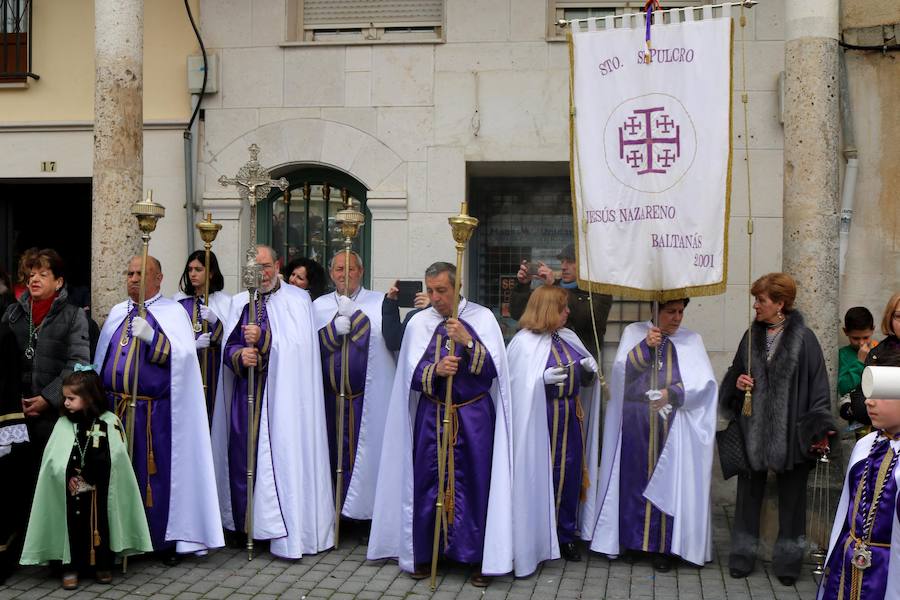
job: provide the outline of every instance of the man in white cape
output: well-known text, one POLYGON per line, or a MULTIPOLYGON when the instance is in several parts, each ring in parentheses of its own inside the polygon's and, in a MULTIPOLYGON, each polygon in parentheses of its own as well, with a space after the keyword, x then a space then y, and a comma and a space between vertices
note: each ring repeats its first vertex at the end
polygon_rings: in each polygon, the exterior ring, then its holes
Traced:
POLYGON ((135 368, 139 363, 133 462, 147 517, 155 550, 162 554, 165 564, 177 564, 178 554, 201 552, 224 545, 221 527, 202 380, 196 356, 193 330, 188 316, 179 303, 161 296, 162 270, 156 258, 148 257, 146 279, 146 317, 139 317, 137 304, 141 277, 141 257, 132 257, 127 270, 127 288, 130 299, 113 307, 101 330, 94 362, 99 367, 107 395, 124 423, 128 422, 126 407, 130 402, 135 368))
POLYGON ((382 334, 382 306, 385 294, 364 289, 360 284, 364 271, 359 255, 350 252, 349 293, 345 291, 345 266, 346 254, 342 252, 332 258, 329 274, 337 290, 316 299, 314 307, 321 357, 325 412, 332 477, 336 485, 337 451, 337 408, 342 385, 346 386, 343 428, 341 514, 351 519, 370 520, 373 514, 376 482, 385 422, 396 365, 393 353, 388 350, 382 334), (345 346, 347 350, 345 375, 342 353, 345 346))
POLYGON ((702 339, 698 334, 679 327, 687 300, 676 300, 660 306, 660 328, 648 322, 632 323, 623 332, 614 364, 610 386, 610 400, 606 410, 597 501, 598 513, 590 549, 615 558, 626 550, 653 553, 654 568, 663 571, 670 569, 668 556, 674 555, 698 566, 712 559, 711 542, 710 486, 716 423, 717 385, 702 339), (644 374, 654 368, 658 371, 658 387, 667 391, 663 398, 649 397, 646 381, 626 378, 626 371, 644 374), (627 409, 649 414, 650 442, 657 451, 648 456, 647 439, 639 440, 640 418, 622 419, 627 409), (630 442, 642 446, 642 450, 623 450, 623 427, 629 427, 630 442), (649 340, 659 348, 659 363, 654 365, 649 340), (629 463, 637 460, 647 462, 643 472, 629 463), (628 455, 629 468, 621 468, 622 457, 628 455), (643 539, 643 543, 631 543, 634 538, 643 539), (663 439, 661 451, 655 443, 663 439), (622 511, 622 506, 630 506, 632 510, 622 511))
POLYGON ((270 540, 270 551, 277 556, 294 560, 333 546, 334 505, 329 475, 319 351, 315 331, 311 302, 306 291, 279 281, 275 264, 277 257, 271 247, 258 246, 256 259, 262 270, 262 280, 257 295, 255 325, 248 325, 249 297, 246 291, 233 297, 230 314, 226 319, 222 374, 213 415, 212 435, 220 506, 225 529, 236 534, 238 539, 247 533, 247 504, 248 386, 249 369, 254 369, 257 387, 255 400, 256 464, 253 496, 252 535, 254 539, 270 540))
POLYGON ((435 419, 438 407, 443 403, 447 366, 452 362, 454 407, 449 416, 456 434, 450 442, 445 482, 448 493, 443 504, 448 526, 441 531, 440 557, 481 565, 471 580, 476 585, 487 585, 484 576, 508 573, 513 569, 511 421, 508 367, 502 334, 491 310, 461 298, 457 319, 450 319, 456 267, 446 262, 432 264, 424 275, 432 306, 416 314, 408 323, 400 352, 386 425, 375 498, 375 507, 367 555, 368 559, 398 558, 401 569, 419 577, 427 576, 432 550, 437 491, 436 441, 440 419, 435 419), (448 335, 455 339, 454 357, 449 355, 448 335), (472 394, 486 384, 490 390, 472 394))
MULTIPOLYGON (((550 461, 551 448, 547 414, 547 397, 543 377, 551 345, 551 335, 521 329, 511 341, 507 351, 509 359, 511 387, 515 400, 513 415, 513 460, 515 493, 514 514, 515 576, 526 577, 535 571, 540 562, 560 558, 557 521, 557 493, 554 489, 554 475, 550 461)), ((583 408, 584 462, 588 486, 578 508, 578 534, 582 540, 590 540, 594 529, 599 450, 600 386, 596 379, 589 385, 580 387, 580 404, 583 408)), ((561 328, 557 332, 560 338, 573 347, 585 358, 592 355, 571 329, 561 328)), ((576 472, 575 476, 580 482, 584 474, 576 472)))

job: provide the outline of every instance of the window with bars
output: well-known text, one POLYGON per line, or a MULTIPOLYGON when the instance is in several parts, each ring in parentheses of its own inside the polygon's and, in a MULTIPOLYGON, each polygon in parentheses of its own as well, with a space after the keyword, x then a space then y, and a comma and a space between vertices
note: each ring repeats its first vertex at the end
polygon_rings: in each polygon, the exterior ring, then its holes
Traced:
MULTIPOLYGON (((473 177, 470 181, 471 212, 480 221, 470 243, 468 274, 464 288, 473 300, 491 309, 500 324, 504 337, 508 340, 518 331, 518 323, 509 315, 509 298, 522 260, 541 261, 558 273, 561 262, 556 258, 562 248, 574 241, 569 177, 473 177)), ((652 303, 614 298, 604 339, 606 343, 617 343, 624 328, 632 322, 649 319, 652 311, 652 303)))
POLYGON ((24 84, 29 77, 38 80, 38 76, 32 72, 31 52, 33 41, 31 28, 32 24, 32 0, 0 0, 0 86, 11 84, 24 84))
POLYGON ((328 44, 357 44, 442 42, 444 33, 444 0, 288 0, 288 42, 328 44))
MULTIPOLYGON (((569 20, 620 15, 638 12, 642 12, 646 3, 644 0, 636 1, 608 1, 586 0, 548 0, 547 40, 565 41, 565 29, 558 25, 560 20, 569 20)), ((664 9, 680 8, 705 5, 711 2, 702 0, 667 0, 662 3, 664 9)))
POLYGON ((306 257, 317 261, 327 270, 332 257, 344 249, 339 227, 335 221, 335 216, 344 206, 344 198, 348 197, 356 209, 366 214, 366 222, 353 242, 352 249, 361 256, 365 270, 364 284, 369 285, 368 253, 371 224, 371 215, 365 206, 366 190, 360 183, 344 174, 326 169, 305 169, 284 175, 289 180, 289 187, 283 192, 276 189, 260 207, 259 219, 265 226, 260 227, 259 241, 272 246, 280 256, 281 267, 297 257, 306 257))

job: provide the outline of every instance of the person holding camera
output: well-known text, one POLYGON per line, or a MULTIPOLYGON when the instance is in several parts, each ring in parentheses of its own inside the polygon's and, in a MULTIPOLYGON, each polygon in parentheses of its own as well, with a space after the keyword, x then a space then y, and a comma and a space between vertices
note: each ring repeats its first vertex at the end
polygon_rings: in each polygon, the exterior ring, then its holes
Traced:
POLYGON ((542 284, 559 286, 567 291, 568 297, 569 317, 564 326, 574 332, 594 358, 598 360, 600 349, 595 342, 593 329, 596 322, 596 341, 602 345, 608 317, 612 302, 612 296, 604 294, 594 294, 592 303, 590 293, 579 288, 577 280, 577 267, 574 244, 570 244, 561 250, 557 257, 561 262, 560 278, 556 278, 553 270, 542 262, 537 263, 537 268, 527 261, 523 261, 517 274, 517 283, 510 295, 510 316, 518 321, 524 312, 532 292, 531 283, 532 279, 539 280, 542 284), (593 303, 593 319, 591 312, 593 303))

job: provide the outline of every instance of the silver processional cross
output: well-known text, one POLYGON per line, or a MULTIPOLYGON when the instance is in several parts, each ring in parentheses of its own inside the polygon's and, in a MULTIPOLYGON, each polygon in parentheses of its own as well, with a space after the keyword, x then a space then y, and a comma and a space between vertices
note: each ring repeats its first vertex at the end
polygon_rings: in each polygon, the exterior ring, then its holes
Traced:
POLYGON ((249 243, 246 255, 246 263, 242 271, 243 287, 249 290, 252 296, 253 290, 259 287, 260 271, 256 262, 257 210, 257 201, 267 196, 273 186, 283 190, 288 187, 288 180, 283 177, 277 180, 271 179, 268 170, 261 166, 258 160, 260 149, 254 142, 248 149, 251 157, 249 162, 242 166, 234 178, 229 178, 223 175, 217 181, 223 186, 235 185, 242 199, 248 200, 250 211, 250 228, 249 243))

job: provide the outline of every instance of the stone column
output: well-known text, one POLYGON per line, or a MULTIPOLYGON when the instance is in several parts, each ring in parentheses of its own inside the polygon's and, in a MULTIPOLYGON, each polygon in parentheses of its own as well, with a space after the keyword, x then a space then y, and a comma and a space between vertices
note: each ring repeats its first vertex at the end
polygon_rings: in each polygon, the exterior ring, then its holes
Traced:
POLYGON ((786 39, 785 44, 783 260, 783 270, 796 278, 798 285, 797 306, 820 341, 827 365, 832 388, 836 388, 839 322, 839 285, 838 262, 840 192, 839 172, 840 136, 839 92, 839 0, 790 0, 785 2, 786 39))
POLYGON ((125 270, 128 258, 138 252, 140 243, 136 220, 130 213, 131 205, 141 199, 143 182, 143 0, 95 0, 95 78, 92 242, 92 312, 95 319, 102 322, 113 305, 125 298, 125 270))

